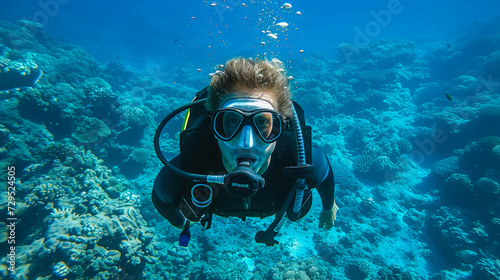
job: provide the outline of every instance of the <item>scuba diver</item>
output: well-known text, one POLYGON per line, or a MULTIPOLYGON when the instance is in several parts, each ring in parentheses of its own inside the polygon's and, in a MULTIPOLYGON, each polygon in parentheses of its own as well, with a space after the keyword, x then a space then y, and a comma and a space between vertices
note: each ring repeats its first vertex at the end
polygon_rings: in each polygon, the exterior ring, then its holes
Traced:
POLYGON ((335 203, 335 189, 333 172, 327 158, 319 148, 311 145, 311 127, 305 125, 304 113, 298 104, 292 101, 287 79, 284 75, 279 61, 256 60, 241 58, 236 58, 226 62, 223 68, 211 75, 209 86, 197 93, 193 102, 170 113, 160 124, 155 135, 155 151, 164 165, 155 180, 152 193, 152 200, 158 212, 174 226, 183 230, 179 239, 180 246, 187 246, 190 238, 189 222, 201 222, 202 230, 210 228, 213 214, 224 217, 235 216, 244 220, 248 217, 266 217, 275 215, 275 219, 266 231, 259 231, 254 238, 256 242, 272 246, 279 243, 275 238, 286 219, 297 221, 308 213, 312 204, 311 189, 316 188, 322 200, 322 209, 319 219, 319 227, 329 229, 333 227, 338 207, 335 203), (180 153, 171 160, 167 160, 161 150, 160 140, 164 126, 179 113, 187 110, 180 138, 180 153))

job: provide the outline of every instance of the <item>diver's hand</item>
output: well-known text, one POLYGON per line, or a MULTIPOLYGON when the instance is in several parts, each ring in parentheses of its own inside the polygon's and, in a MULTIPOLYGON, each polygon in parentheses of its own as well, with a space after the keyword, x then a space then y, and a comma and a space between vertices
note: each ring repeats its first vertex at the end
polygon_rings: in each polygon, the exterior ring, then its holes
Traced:
POLYGON ((328 211, 322 210, 320 214, 319 221, 319 228, 323 228, 323 227, 327 230, 331 229, 334 225, 336 218, 337 210, 339 209, 335 202, 332 208, 332 209, 328 211))

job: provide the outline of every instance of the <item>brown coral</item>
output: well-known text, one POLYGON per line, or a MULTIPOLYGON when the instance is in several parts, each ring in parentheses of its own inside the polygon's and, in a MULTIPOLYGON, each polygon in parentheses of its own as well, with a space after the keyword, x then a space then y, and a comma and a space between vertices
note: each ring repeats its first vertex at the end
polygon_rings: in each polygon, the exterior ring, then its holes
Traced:
POLYGON ((91 143, 96 142, 100 139, 111 135, 111 131, 109 127, 102 121, 96 118, 83 116, 82 123, 76 130, 72 135, 75 138, 82 143, 91 143))

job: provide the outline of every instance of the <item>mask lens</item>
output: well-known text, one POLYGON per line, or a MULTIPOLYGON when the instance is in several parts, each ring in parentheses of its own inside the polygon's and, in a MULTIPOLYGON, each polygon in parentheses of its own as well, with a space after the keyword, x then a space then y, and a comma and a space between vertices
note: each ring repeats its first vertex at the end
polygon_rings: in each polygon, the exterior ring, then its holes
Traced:
POLYGON ((278 114, 273 113, 269 112, 262 112, 254 115, 253 120, 256 128, 258 132, 259 132, 263 139, 270 141, 275 140, 279 135, 281 131, 281 122, 278 114))
POLYGON ((225 111, 220 111, 215 115, 214 124, 214 131, 221 140, 229 141, 238 133, 243 124, 251 124, 248 122, 253 122, 253 128, 254 130, 264 142, 271 142, 277 139, 281 133, 282 129, 282 123, 280 115, 274 112, 259 112, 249 116, 246 116, 238 111, 227 110, 225 111))
POLYGON ((271 113, 266 112, 262 112, 255 115, 253 119, 255 126, 256 127, 258 131, 264 139, 269 139, 267 138, 271 135, 273 124, 273 118, 271 113))
POLYGON ((243 120, 243 116, 240 113, 231 111, 225 111, 223 112, 219 112, 216 117, 215 124, 215 130, 222 138, 227 139, 232 138, 240 126, 243 120))

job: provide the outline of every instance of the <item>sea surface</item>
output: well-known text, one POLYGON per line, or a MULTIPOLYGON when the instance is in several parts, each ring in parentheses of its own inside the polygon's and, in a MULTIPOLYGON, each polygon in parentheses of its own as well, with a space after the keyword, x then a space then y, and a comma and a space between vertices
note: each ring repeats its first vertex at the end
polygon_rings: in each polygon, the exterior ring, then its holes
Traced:
MULTIPOLYGON (((378 279, 382 280, 425 279, 500 279, 500 1, 359 0, 349 1, 151 1, 1 0, 0 5, 0 255, 0 279, 378 279), (327 230, 318 227, 321 204, 318 193, 313 189, 313 206, 306 217, 296 222, 287 221, 276 238, 280 244, 270 247, 254 242, 256 232, 266 229, 274 219, 213 217, 212 228, 204 231, 199 223, 192 224, 189 247, 179 246, 180 230, 170 225, 156 210, 151 200, 152 183, 163 165, 155 154, 153 139, 157 126, 170 111, 188 103, 210 82, 210 75, 233 57, 280 60, 294 99, 304 108, 306 121, 313 129, 312 141, 326 153, 335 173, 338 213, 334 228, 327 230)), ((179 152, 179 135, 182 122, 181 114, 164 130, 161 147, 169 159, 179 152)))

